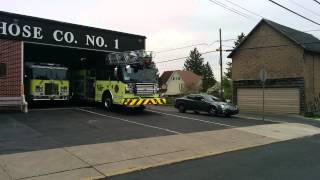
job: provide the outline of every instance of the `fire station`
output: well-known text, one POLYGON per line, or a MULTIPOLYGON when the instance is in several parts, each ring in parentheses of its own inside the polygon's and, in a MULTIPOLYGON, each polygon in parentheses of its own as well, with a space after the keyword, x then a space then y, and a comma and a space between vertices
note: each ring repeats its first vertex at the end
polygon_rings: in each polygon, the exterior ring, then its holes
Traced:
POLYGON ((130 51, 137 50, 141 50, 145 49, 145 41, 146 37, 138 35, 90 27, 40 18, 4 12, 0 12, 0 106, 19 106, 25 104, 25 91, 26 65, 30 62, 42 64, 42 62, 62 65, 70 69, 79 68, 86 68, 98 66, 105 61, 106 57, 109 53, 130 51))

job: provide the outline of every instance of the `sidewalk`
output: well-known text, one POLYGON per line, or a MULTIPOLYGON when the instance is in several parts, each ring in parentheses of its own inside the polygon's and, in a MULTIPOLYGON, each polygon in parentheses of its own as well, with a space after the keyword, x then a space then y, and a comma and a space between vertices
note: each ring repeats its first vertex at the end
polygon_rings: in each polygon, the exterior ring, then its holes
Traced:
MULTIPOLYGON (((318 127, 320 127, 320 120, 317 120, 299 115, 289 114, 285 115, 273 114, 265 114, 265 120, 269 121, 282 122, 295 123, 299 123, 306 124, 318 127)), ((241 114, 235 115, 235 117, 247 119, 262 120, 262 114, 252 113, 240 113, 241 114)))
POLYGON ((63 180, 90 179, 116 175, 134 171, 179 162, 223 153, 238 150, 274 143, 298 138, 320 134, 320 128, 314 127, 307 125, 292 123, 278 123, 274 124, 260 125, 254 126, 192 133, 137 139, 86 145, 26 152, 21 153, 0 155, 0 178, 4 180, 15 179, 37 180, 58 179, 63 180))

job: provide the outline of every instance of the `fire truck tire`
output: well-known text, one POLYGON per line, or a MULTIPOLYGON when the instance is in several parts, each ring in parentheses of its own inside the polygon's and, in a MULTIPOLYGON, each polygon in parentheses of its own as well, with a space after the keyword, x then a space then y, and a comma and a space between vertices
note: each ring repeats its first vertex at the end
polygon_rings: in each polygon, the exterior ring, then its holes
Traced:
POLYGON ((107 92, 103 97, 102 101, 103 105, 104 108, 108 110, 111 110, 113 108, 113 104, 111 94, 110 96, 107 92))

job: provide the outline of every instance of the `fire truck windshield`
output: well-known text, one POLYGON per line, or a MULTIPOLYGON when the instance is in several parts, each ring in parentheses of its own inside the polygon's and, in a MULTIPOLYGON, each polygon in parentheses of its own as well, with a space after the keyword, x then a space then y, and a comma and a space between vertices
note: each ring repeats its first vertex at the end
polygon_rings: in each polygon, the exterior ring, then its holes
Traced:
POLYGON ((157 82, 156 69, 152 68, 146 68, 132 67, 131 73, 130 71, 129 71, 125 68, 122 69, 123 73, 123 78, 124 82, 130 82, 147 83, 155 83, 157 82))
POLYGON ((32 75, 31 79, 48 80, 66 80, 67 78, 67 69, 62 68, 54 69, 56 68, 39 67, 35 67, 37 68, 32 68, 32 75))

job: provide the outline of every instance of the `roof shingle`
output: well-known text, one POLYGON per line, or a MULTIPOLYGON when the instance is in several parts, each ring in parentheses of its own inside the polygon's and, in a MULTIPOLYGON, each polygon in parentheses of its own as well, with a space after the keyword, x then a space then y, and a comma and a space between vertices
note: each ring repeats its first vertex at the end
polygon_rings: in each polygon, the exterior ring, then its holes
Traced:
POLYGON ((266 23, 269 25, 274 29, 288 38, 307 51, 318 53, 320 53, 320 40, 318 39, 314 36, 305 32, 300 31, 277 23, 266 19, 262 19, 253 29, 246 37, 228 56, 230 59, 233 55, 246 40, 262 23, 266 23))

